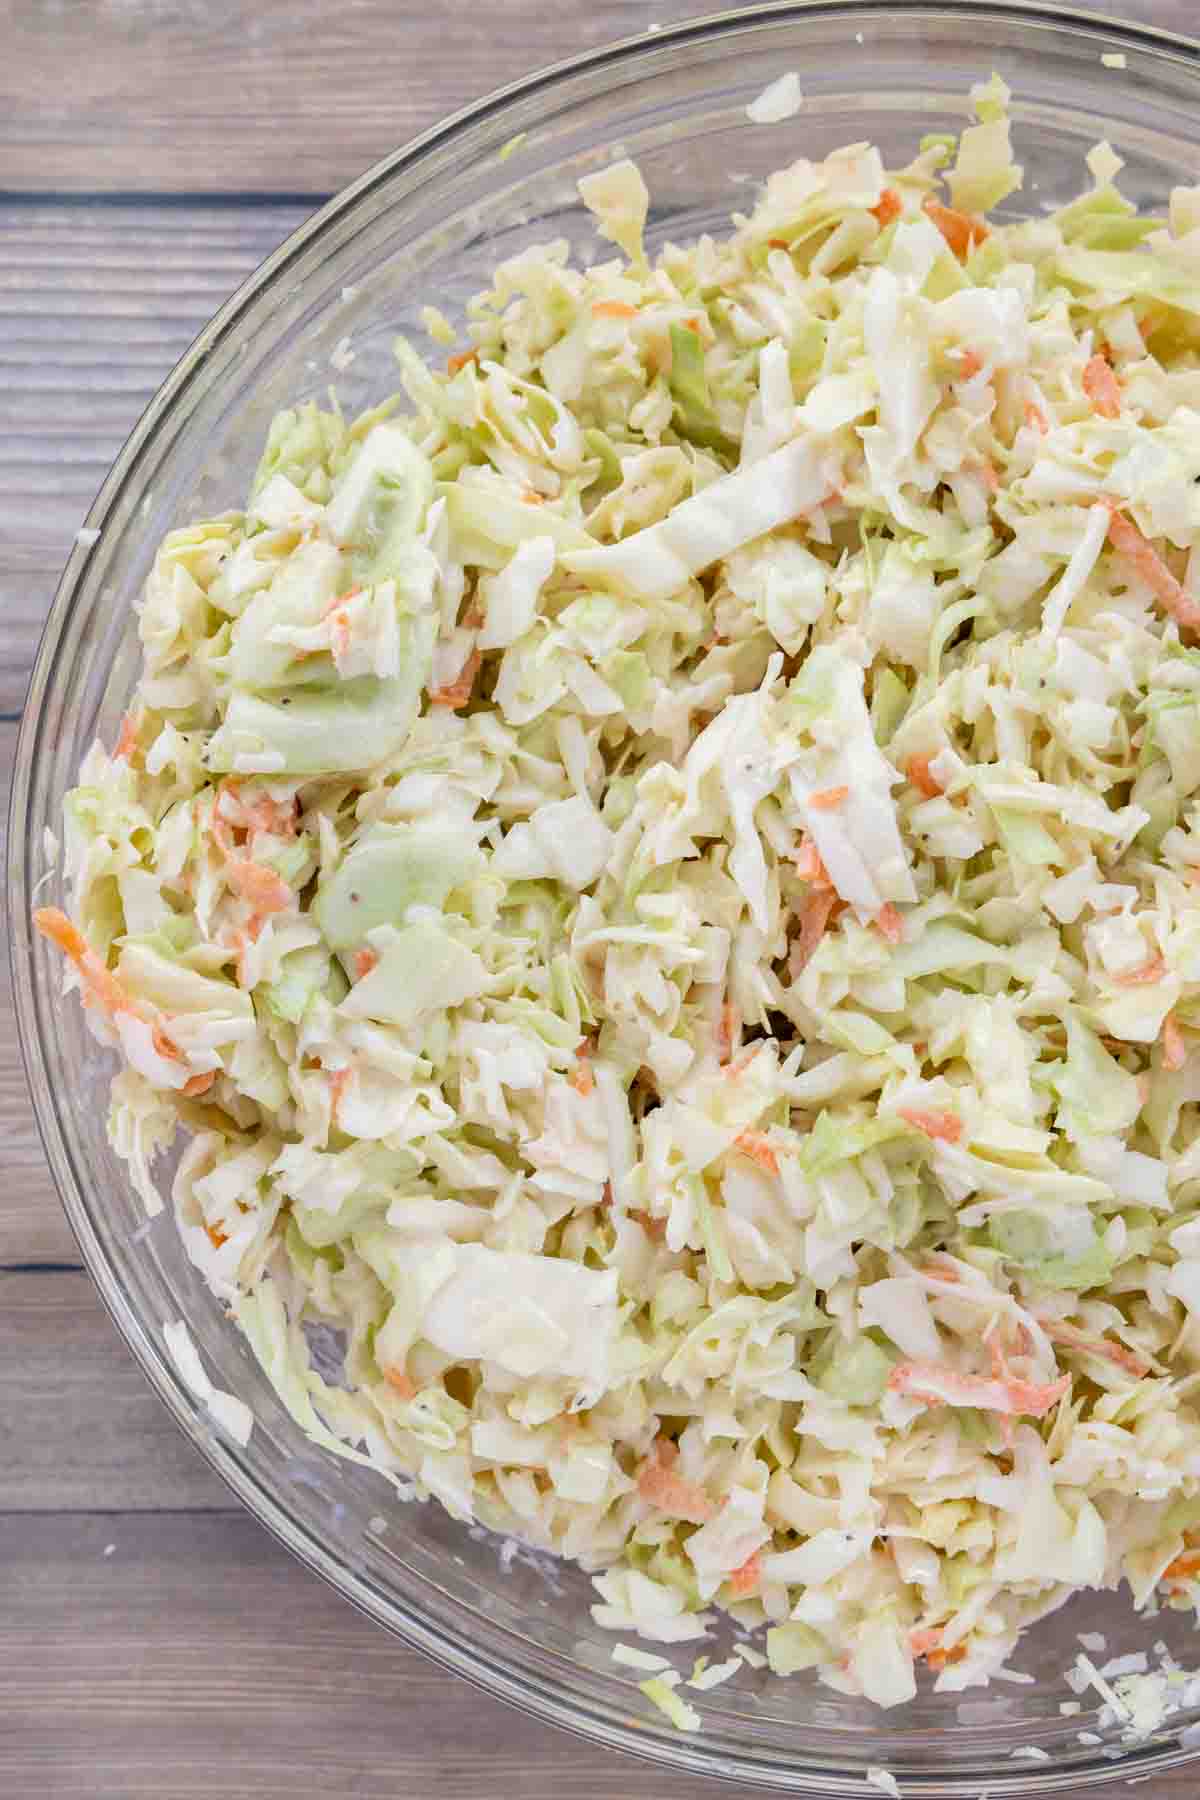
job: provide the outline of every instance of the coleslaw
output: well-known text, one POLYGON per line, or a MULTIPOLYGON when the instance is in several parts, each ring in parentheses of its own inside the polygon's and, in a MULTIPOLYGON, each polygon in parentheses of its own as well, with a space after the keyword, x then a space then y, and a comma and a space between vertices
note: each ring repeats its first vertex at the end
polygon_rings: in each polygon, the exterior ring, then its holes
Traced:
MULTIPOLYGON (((647 187, 628 161, 580 183, 612 258, 577 268, 560 240, 501 264, 444 371, 397 343, 402 393, 353 422, 308 401, 276 417, 245 510, 180 527, 161 544, 139 612, 144 671, 113 750, 94 746, 65 805, 66 912, 38 909, 99 1040, 120 1052, 109 1131, 151 1216, 162 1208, 153 1165, 184 1134, 171 1203, 187 1251, 311 1439, 421 1497, 592 1570, 599 1624, 664 1645, 703 1639, 720 1610, 764 1634, 768 1662, 888 1707, 911 1698, 922 1661, 945 1690, 987 1681, 1027 1627, 1080 1589, 1129 1582, 1135 1604, 1194 1605, 1200 1589, 1200 349, 1200 189, 1175 190, 1164 220, 1134 210, 1107 145, 1090 155, 1091 188, 1053 216, 988 220, 1019 187, 1001 81, 974 90, 975 124, 890 173, 869 145, 781 168, 727 238, 646 253, 647 187), (313 1365, 311 1327, 339 1333, 344 1379, 313 1365)), ((238 1401, 211 1388, 180 1323, 170 1341, 190 1383, 244 1434, 238 1401)), ((646 1693, 691 1729, 695 1710, 656 1672, 646 1693)))

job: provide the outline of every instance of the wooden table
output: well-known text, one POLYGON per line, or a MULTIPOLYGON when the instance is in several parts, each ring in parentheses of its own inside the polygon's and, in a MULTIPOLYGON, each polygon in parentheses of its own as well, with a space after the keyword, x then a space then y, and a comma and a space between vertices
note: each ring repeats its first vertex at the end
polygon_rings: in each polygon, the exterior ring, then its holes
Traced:
MULTIPOLYGON (((280 1800, 409 1794, 416 1800, 612 1800, 633 1788, 657 1800, 745 1791, 661 1775, 578 1743, 475 1694, 355 1614, 248 1519, 166 1418, 101 1309, 51 1188, 32 1124, 6 990, 0 1000, 0 1130, 6 1191, 0 1214, 0 1795, 84 1800, 184 1800, 194 1795, 280 1800)), ((446 11, 408 0, 0 0, 0 755, 9 767, 37 634, 74 531, 138 411, 217 304, 322 198, 439 115, 544 62, 708 8, 675 0, 506 0, 446 11)), ((1090 0, 1093 7, 1184 30, 1197 0, 1090 0)), ((1147 1786, 1157 1799, 1194 1793, 1195 1776, 1147 1786)))

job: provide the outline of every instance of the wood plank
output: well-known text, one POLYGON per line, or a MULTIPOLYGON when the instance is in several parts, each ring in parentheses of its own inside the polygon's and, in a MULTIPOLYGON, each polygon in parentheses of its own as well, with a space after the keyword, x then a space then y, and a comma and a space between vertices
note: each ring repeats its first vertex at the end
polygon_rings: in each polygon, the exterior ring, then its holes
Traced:
POLYGON ((222 206, 199 202, 177 205, 0 202, 0 717, 20 710, 40 629, 75 532, 128 432, 166 374, 219 305, 308 212, 308 205, 222 206))
MULTIPOLYGON (((0 1668, 0 1792, 52 1800, 207 1800, 217 1787, 225 1800, 325 1800, 334 1793, 363 1800, 478 1800, 485 1795, 526 1800, 605 1800, 633 1785, 651 1800, 681 1800, 696 1793, 695 1781, 654 1774, 532 1721, 472 1691, 362 1618, 241 1514, 116 1520, 95 1517, 0 1519, 0 1668)), ((704 1784, 710 1800, 732 1800, 745 1789, 704 1784)))
POLYGON ((328 193, 453 110, 540 66, 695 9, 683 0, 600 0, 592 6, 545 7, 540 0, 505 0, 501 7, 456 9, 451 44, 444 14, 416 0, 369 0, 353 6, 328 6, 324 0, 261 0, 251 9, 163 0, 148 16, 122 7, 42 7, 6 0, 0 5, 0 167, 7 188, 35 192, 55 190, 328 193), (79 28, 86 17, 86 54, 80 55, 79 28))
POLYGON ((44 1269, 31 1272, 0 1272, 0 1443, 5 1447, 0 1482, 0 1513, 79 1509, 139 1511, 163 1508, 230 1508, 230 1493, 179 1431, 118 1336, 86 1272, 44 1269))
MULTIPOLYGON (((0 1667, 0 1792, 49 1800, 208 1800, 216 1784, 225 1800, 325 1800, 332 1794, 379 1800, 410 1793, 417 1800, 562 1800, 608 1800, 633 1790, 654 1800, 737 1800, 747 1789, 652 1770, 572 1739, 469 1689, 362 1618, 241 1514, 115 1519, 89 1516, 0 1519, 0 1667)), ((1195 1791, 1194 1776, 1182 1771, 1145 1789, 1159 1800, 1181 1800, 1195 1791)))
MULTIPOLYGON (((457 108, 552 61, 703 11, 693 0, 596 0, 592 5, 545 6, 541 0, 507 0, 497 7, 456 9, 451 44, 443 13, 416 0, 360 0, 353 6, 329 6, 325 0, 261 0, 250 10, 231 4, 202 7, 180 0, 160 0, 149 13, 117 5, 89 8, 0 0, 0 168, 7 188, 31 191, 234 191, 327 193, 457 108)), ((1183 31, 1195 28, 1194 0, 1092 0, 1092 10, 1183 31)))

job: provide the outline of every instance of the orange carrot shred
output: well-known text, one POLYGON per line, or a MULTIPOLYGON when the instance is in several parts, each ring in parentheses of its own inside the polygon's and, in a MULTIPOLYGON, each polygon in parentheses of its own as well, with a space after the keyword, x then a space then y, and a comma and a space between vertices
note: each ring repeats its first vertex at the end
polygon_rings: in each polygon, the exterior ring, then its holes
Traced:
POLYGON ((765 1134, 752 1130, 743 1130, 734 1140, 735 1148, 770 1174, 777 1175, 779 1171, 778 1159, 765 1134))
POLYGON ((1113 419, 1119 417, 1121 409, 1121 388, 1116 376, 1109 363, 1102 353, 1097 353, 1090 358, 1083 371, 1082 384, 1095 412, 1102 417, 1113 419))
POLYGON ((959 360, 959 372, 963 378, 969 379, 980 372, 984 366, 984 359, 974 350, 967 349, 962 354, 959 360))
POLYGON ((882 190, 879 201, 872 207, 868 209, 877 220, 881 228, 885 228, 903 212, 903 205, 901 197, 895 188, 887 187, 882 190))
POLYGON ((286 910, 293 903, 292 891, 274 870, 245 858, 231 857, 226 862, 225 873, 228 884, 240 897, 248 901, 258 914, 272 914, 286 910))
POLYGON ((896 906, 889 902, 881 908, 874 921, 874 925, 887 942, 894 945, 899 944, 903 938, 903 918, 896 906))
POLYGON ((1166 966, 1163 959, 1159 954, 1148 959, 1146 963, 1130 971, 1118 975, 1113 978, 1116 985, 1126 987, 1154 984, 1162 980, 1166 972, 1166 966))
POLYGON ((569 1079, 569 1084, 582 1096, 586 1097, 594 1091, 595 1079, 589 1062, 595 1048, 590 1038, 584 1037, 576 1053, 576 1067, 569 1079))
POLYGON ((717 1509, 701 1486, 676 1474, 673 1467, 678 1455, 676 1447, 667 1440, 657 1439, 652 1456, 642 1466, 636 1479, 639 1495, 651 1505, 673 1517, 697 1524, 703 1524, 712 1517, 717 1509))
POLYGON ((623 319, 637 318, 638 308, 626 302, 617 300, 594 301, 591 310, 593 317, 623 319))
POLYGON ((932 1140, 955 1144, 961 1140, 964 1125, 958 1115, 947 1111, 898 1108, 898 1116, 932 1140))
POLYGON ((112 1017, 120 1013, 140 1014, 130 996, 71 920, 58 907, 37 908, 32 915, 35 928, 56 945, 74 964, 82 977, 84 1006, 95 1006, 112 1017))
POLYGON ((113 760, 122 759, 131 761, 137 749, 138 722, 131 712, 126 712, 122 719, 119 735, 113 753, 113 760))
POLYGON ((811 793, 808 797, 808 804, 819 810, 833 810, 841 806, 849 796, 849 786, 841 785, 811 793))
POLYGON ((734 1046, 741 1029, 741 1021, 739 1011, 731 1001, 725 1001, 722 1006, 720 1021, 717 1033, 717 1044, 719 1061, 723 1064, 730 1064, 734 1046))
POLYGON ((478 360, 478 349, 472 349, 467 351, 452 354, 447 361, 447 373, 453 376, 459 372, 469 363, 478 360))
POLYGON ((413 1381, 406 1371, 394 1365, 381 1365, 381 1371, 385 1380, 399 1395, 402 1400, 408 1401, 413 1399, 418 1391, 413 1381))
POLYGON ((1193 1549, 1185 1551, 1175 1558, 1164 1570, 1162 1580, 1190 1580, 1200 1573, 1200 1550, 1193 1549))
POLYGON ((964 260, 973 248, 985 241, 990 234, 987 226, 982 220, 947 206, 930 196, 923 201, 923 209, 944 238, 949 248, 959 260, 964 260))
POLYGON ((379 959, 377 952, 370 948, 362 948, 355 952, 353 960, 356 978, 361 981, 378 965, 379 959))
POLYGON ((1110 510, 1108 538, 1115 551, 1132 564, 1138 574, 1150 587, 1166 612, 1184 629, 1200 633, 1200 604, 1187 592, 1139 529, 1118 510, 1115 502, 1105 501, 1110 510))
POLYGON ((813 955, 838 905, 838 896, 831 887, 812 891, 799 916, 800 922, 799 931, 792 944, 789 956, 789 972, 793 980, 797 978, 813 955))
POLYGON ((480 651, 477 649, 471 653, 455 681, 441 688, 430 690, 429 698, 432 705, 456 710, 466 705, 470 698, 476 674, 482 660, 480 651))
POLYGON ((797 849, 795 859, 797 872, 802 879, 811 883, 818 888, 830 888, 832 884, 820 854, 811 838, 805 835, 801 839, 797 849))
POLYGON ((940 797, 944 792, 944 788, 931 771, 930 764, 933 759, 929 754, 921 753, 910 757, 906 765, 906 772, 909 782, 928 798, 940 797))
POLYGON ((198 1098, 210 1089, 216 1078, 216 1071, 209 1071, 199 1073, 188 1080, 180 1091, 185 1098, 198 1098))
POLYGON ((728 1585, 736 1596, 740 1598, 749 1597, 757 1592, 761 1584, 761 1558, 759 1552, 754 1552, 737 1568, 732 1571, 726 1578, 728 1585))

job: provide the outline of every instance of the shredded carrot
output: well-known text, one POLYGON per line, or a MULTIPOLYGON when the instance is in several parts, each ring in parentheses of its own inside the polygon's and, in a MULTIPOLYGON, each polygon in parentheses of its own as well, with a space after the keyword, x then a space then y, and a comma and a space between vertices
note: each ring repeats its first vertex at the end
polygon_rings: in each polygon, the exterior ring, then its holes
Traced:
POLYGON ((809 896, 799 916, 799 930, 789 952, 789 972, 793 980, 797 979, 817 948, 839 903, 838 896, 832 888, 814 890, 809 896))
POLYGON ((479 350, 473 349, 466 351, 452 354, 447 360, 447 373, 452 376, 456 374, 469 363, 478 360, 479 350))
POLYGON ((1105 501, 1110 509, 1108 538, 1115 551, 1132 564, 1138 574, 1150 587, 1166 612, 1184 629, 1200 633, 1200 604, 1187 592, 1139 529, 1118 510, 1115 502, 1105 501))
POLYGON ((808 797, 808 804, 819 810, 833 810, 839 808, 849 796, 849 786, 841 785, 811 793, 808 797))
POLYGON ((959 358, 959 370, 962 377, 968 379, 979 373, 984 368, 984 359, 974 350, 966 349, 959 358))
POLYGON ((1170 1563, 1164 1571, 1161 1580, 1189 1580, 1200 1574, 1200 1550, 1193 1549, 1183 1552, 1170 1563))
POLYGON ((912 1108, 898 1108, 898 1116, 933 1140, 954 1144, 961 1140, 964 1125, 958 1115, 947 1111, 923 1110, 912 1108))
POLYGON ((1045 1334, 1052 1342, 1096 1356, 1123 1368, 1139 1379, 1149 1373, 1150 1365, 1132 1349, 1107 1337, 1093 1337, 1064 1322, 1043 1320, 1039 1321, 1045 1334))
POLYGON ((759 1552, 754 1552, 744 1563, 730 1573, 726 1578, 727 1584, 736 1596, 740 1598, 750 1597, 757 1592, 761 1584, 761 1560, 759 1552))
POLYGON ((942 1628, 921 1628, 911 1630, 909 1634, 909 1648, 914 1657, 926 1657, 930 1652, 941 1648, 943 1637, 942 1628))
POLYGON ((779 1171, 778 1159, 765 1134, 752 1130, 743 1130, 734 1140, 735 1148, 770 1174, 777 1175, 779 1171))
POLYGON ((347 657, 350 649, 350 621, 344 610, 338 610, 331 615, 330 630, 330 647, 335 663, 339 663, 347 657))
POLYGON ((983 220, 946 206, 929 195, 923 202, 923 210, 937 228, 956 257, 962 260, 991 234, 983 220))
POLYGON ((131 762, 137 750, 138 723, 132 712, 126 712, 122 719, 119 735, 113 753, 113 760, 123 759, 131 762))
POLYGON ((482 660, 480 651, 477 649, 471 653, 455 681, 447 686, 430 690, 429 698, 432 705, 456 710, 466 705, 470 698, 476 674, 482 660))
POLYGON ((1049 1384, 1035 1384, 1013 1376, 1000 1378, 966 1374, 938 1364, 922 1362, 905 1362, 894 1366, 888 1379, 888 1388, 935 1405, 944 1404, 944 1396, 937 1391, 939 1387, 947 1391, 956 1405, 971 1406, 1009 1416, 1025 1414, 1041 1418, 1059 1401, 1070 1386, 1070 1376, 1064 1376, 1049 1384))
POLYGON ((1166 972, 1166 965, 1161 955, 1156 955, 1148 959, 1146 963, 1132 970, 1113 977, 1115 985, 1126 987, 1154 984, 1162 980, 1166 972))
POLYGON ((332 1119, 336 1122, 339 1108, 346 1090, 352 1078, 353 1071, 348 1067, 328 1072, 332 1097, 331 1104, 332 1119))
POLYGON ((964 1660, 967 1654, 967 1646, 965 1642, 959 1642, 949 1648, 936 1648, 928 1653, 926 1660, 930 1669, 939 1673, 948 1666, 964 1660))
POLYGON ((1049 421, 1043 409, 1032 401, 1026 403, 1024 411, 1025 423, 1029 426, 1034 427, 1043 434, 1047 433, 1049 429, 1049 421))
POLYGON ((811 883, 818 888, 831 888, 832 884, 820 854, 813 840, 806 835, 801 838, 795 857, 797 872, 802 879, 811 883))
POLYGON ((328 618, 340 608, 348 604, 356 598, 362 591, 361 586, 355 585, 344 592, 331 598, 324 606, 320 615, 322 619, 328 618))
POLYGON ((1112 419, 1120 416, 1122 395, 1120 385, 1111 366, 1103 354, 1097 353, 1090 358, 1083 371, 1082 382, 1085 393, 1092 404, 1093 410, 1102 417, 1112 419))
POLYGON ((903 212, 903 203, 900 195, 895 188, 887 187, 882 190, 879 201, 872 207, 868 209, 877 220, 881 228, 885 228, 903 212))
POLYGON ((292 905, 293 896, 290 888, 274 870, 245 858, 232 857, 227 860, 225 867, 226 880, 235 893, 250 903, 258 914, 268 915, 283 911, 292 905))
POLYGON ((215 1081, 216 1077, 216 1071, 206 1071, 192 1077, 186 1082, 181 1090, 182 1095, 187 1098, 195 1098, 201 1096, 209 1090, 215 1081))
POLYGON ((412 1400, 418 1391, 414 1383, 405 1370, 392 1365, 381 1365, 381 1371, 387 1383, 406 1401, 412 1400))
POLYGON ((873 922, 882 937, 889 943, 893 945, 899 944, 903 939, 903 921, 902 916, 896 906, 889 902, 882 907, 873 922))
POLYGON ((732 1002, 728 1001, 723 1003, 717 1034, 717 1044, 719 1061, 723 1064, 729 1064, 732 1058, 734 1046, 740 1034, 741 1020, 738 1010, 732 1002))
POLYGON ((726 1079, 736 1078, 744 1072, 754 1060, 758 1053, 758 1044, 754 1043, 745 1047, 723 1070, 723 1074, 726 1079))
POLYGON ((594 1050, 593 1041, 584 1036, 576 1053, 576 1067, 569 1080, 571 1086, 582 1096, 588 1096, 593 1092, 595 1085, 595 1078, 589 1062, 594 1050))
POLYGON ((933 759, 929 754, 921 753, 909 758, 905 768, 909 782, 928 798, 939 797, 945 792, 944 788, 931 771, 930 764, 933 759))
POLYGON ((785 250, 790 248, 788 240, 778 237, 772 237, 767 240, 770 248, 785 250))
POLYGON ((1183 1067, 1187 1059, 1187 1048, 1182 1032, 1173 1012, 1169 1012, 1164 1019, 1162 1030, 1162 1067, 1173 1072, 1183 1067))
POLYGON ((227 1235, 218 1227, 205 1225, 205 1231, 215 1249, 220 1249, 228 1240, 227 1235))
POLYGON ((141 1016, 131 997, 77 928, 59 908, 37 908, 32 915, 35 927, 52 942, 74 963, 83 983, 83 999, 85 1006, 94 1006, 113 1017, 123 1012, 141 1016))
POLYGON ((631 319, 637 317, 638 309, 630 303, 616 300, 592 302, 591 312, 594 317, 622 319, 631 319))
POLYGON ((691 1523, 704 1524, 718 1510, 700 1485, 689 1481, 675 1473, 673 1466, 679 1456, 676 1448, 668 1439, 656 1439, 653 1455, 642 1465, 637 1477, 638 1492, 645 1501, 668 1515, 691 1523))
POLYGON ((379 959, 377 952, 369 948, 363 948, 355 952, 353 960, 356 979, 362 980, 378 965, 379 959))

